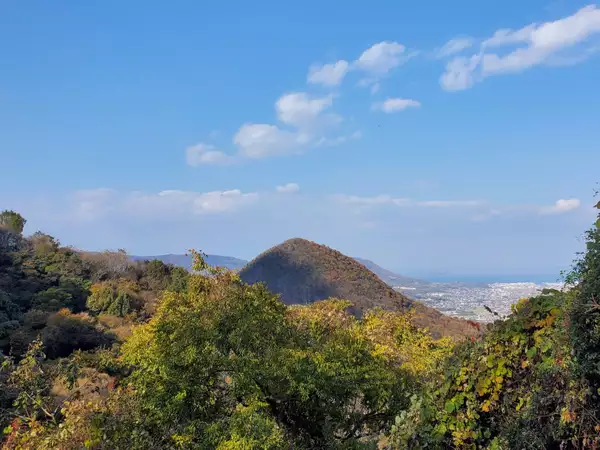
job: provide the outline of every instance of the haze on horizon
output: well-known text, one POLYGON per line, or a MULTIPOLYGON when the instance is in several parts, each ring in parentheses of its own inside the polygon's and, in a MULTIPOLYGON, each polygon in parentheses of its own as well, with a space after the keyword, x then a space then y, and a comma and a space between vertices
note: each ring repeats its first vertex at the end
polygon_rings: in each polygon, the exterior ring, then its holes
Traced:
POLYGON ((180 254, 193 247, 209 253, 249 259, 290 237, 305 237, 350 255, 367 258, 388 269, 407 274, 554 274, 568 267, 582 245, 579 238, 595 217, 593 208, 599 158, 597 131, 600 115, 597 75, 600 71, 600 10, 596 2, 512 0, 495 5, 469 0, 435 5, 347 4, 343 7, 309 1, 294 5, 270 1, 232 6, 183 2, 172 5, 134 1, 78 4, 63 1, 4 4, 0 18, 0 49, 6 69, 0 72, 0 209, 14 209, 28 218, 26 233, 43 230, 66 244, 89 250, 124 248, 136 255, 180 254))

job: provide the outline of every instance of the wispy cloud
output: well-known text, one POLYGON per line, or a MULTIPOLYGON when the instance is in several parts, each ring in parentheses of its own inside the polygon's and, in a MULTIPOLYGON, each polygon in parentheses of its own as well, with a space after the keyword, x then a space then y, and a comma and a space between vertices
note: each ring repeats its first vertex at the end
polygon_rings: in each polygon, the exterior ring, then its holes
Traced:
POLYGON ((404 45, 394 41, 382 41, 365 50, 353 64, 352 68, 361 72, 366 76, 359 81, 359 86, 370 87, 372 95, 380 90, 380 80, 388 75, 392 70, 405 63, 419 53, 415 51, 408 51, 404 45))
POLYGON ((391 113, 398 112, 404 110, 408 108, 417 108, 421 107, 421 103, 415 100, 410 99, 398 98, 389 98, 382 102, 373 104, 371 109, 382 111, 386 113, 391 113))
POLYGON ((574 198, 572 199, 561 199, 556 201, 554 205, 540 208, 540 213, 545 215, 550 214, 563 214, 568 212, 579 208, 581 204, 580 200, 574 198))
POLYGON ((592 54, 591 47, 584 46, 593 35, 600 33, 600 10, 593 4, 579 10, 570 16, 540 24, 533 23, 516 30, 508 29, 497 30, 492 36, 481 43, 479 52, 469 57, 457 57, 448 62, 445 73, 440 77, 440 84, 445 90, 454 91, 466 89, 490 76, 520 72, 539 65, 553 65, 560 61, 574 64, 583 61, 592 54), (495 49, 518 46, 503 54, 496 53, 495 49))
POLYGON ((456 54, 473 46, 474 42, 474 39, 470 37, 459 37, 452 39, 442 46, 436 53, 436 58, 443 58, 451 56, 456 54))
POLYGON ((287 194, 299 192, 300 188, 298 184, 294 183, 287 183, 287 184, 275 187, 277 192, 287 194))
POLYGON ((154 193, 138 192, 121 192, 111 189, 102 188, 100 189, 82 190, 74 193, 71 198, 71 213, 77 220, 92 221, 115 213, 123 216, 146 217, 171 217, 185 215, 213 214, 228 213, 255 204, 259 199, 260 195, 256 192, 245 193, 237 189, 221 191, 200 192, 177 190, 165 190, 154 193))
POLYGON ((321 84, 325 86, 336 86, 340 84, 349 70, 349 63, 344 60, 340 60, 334 63, 321 65, 314 65, 309 69, 309 73, 306 81, 311 84, 321 84))
POLYGON ((493 205, 486 201, 480 200, 419 200, 402 197, 396 197, 385 194, 374 196, 361 196, 338 194, 330 196, 333 201, 363 210, 376 207, 389 206, 407 208, 420 208, 473 210, 477 212, 471 219, 479 221, 502 215, 527 214, 540 215, 553 215, 564 214, 579 209, 581 202, 577 199, 559 199, 552 205, 493 205))
POLYGON ((377 206, 390 205, 400 207, 413 207, 436 208, 453 208, 478 207, 485 206, 486 202, 475 200, 417 200, 401 197, 394 197, 390 195, 364 196, 347 195, 341 194, 337 194, 330 197, 335 201, 344 204, 363 206, 377 206))
POLYGON ((191 166, 195 167, 204 164, 221 164, 219 165, 231 164, 235 162, 236 158, 216 149, 213 145, 202 143, 186 148, 186 163, 191 166))

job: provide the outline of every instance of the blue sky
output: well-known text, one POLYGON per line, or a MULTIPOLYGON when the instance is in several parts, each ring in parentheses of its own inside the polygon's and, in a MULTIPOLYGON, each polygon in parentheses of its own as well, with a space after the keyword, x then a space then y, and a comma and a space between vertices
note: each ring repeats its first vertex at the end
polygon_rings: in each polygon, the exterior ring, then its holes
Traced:
POLYGON ((70 2, 0 2, 0 161, 0 207, 20 210, 28 219, 27 231, 45 230, 65 243, 88 249, 123 248, 134 254, 179 253, 193 247, 212 253, 249 258, 287 238, 302 236, 408 274, 554 274, 567 267, 582 244, 578 239, 594 218, 592 195, 598 181, 600 104, 600 5, 572 0, 413 2, 271 2, 70 2))

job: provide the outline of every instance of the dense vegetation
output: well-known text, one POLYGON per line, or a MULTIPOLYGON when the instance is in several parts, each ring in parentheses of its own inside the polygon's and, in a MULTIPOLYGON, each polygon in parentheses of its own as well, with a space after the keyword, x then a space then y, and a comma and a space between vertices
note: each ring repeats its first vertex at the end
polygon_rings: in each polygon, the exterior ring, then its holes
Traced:
POLYGON ((457 341, 449 337, 438 339, 414 324, 417 311, 366 310, 357 319, 347 300, 333 299, 289 307, 262 284, 247 285, 235 273, 208 267, 198 253, 193 275, 159 262, 130 263, 122 252, 86 255, 61 246, 46 234, 21 238, 24 221, 10 211, 0 216, 0 316, 4 361, 0 379, 0 409, 5 434, 3 449, 296 449, 320 448, 341 449, 567 449, 597 448, 600 443, 600 219, 586 235, 587 249, 566 279, 572 289, 562 291, 548 290, 516 304, 510 316, 489 326, 483 336, 457 341))
POLYGON ((444 316, 436 310, 409 298, 393 289, 358 261, 328 247, 303 239, 298 238, 289 240, 266 251, 253 260, 241 270, 240 276, 246 283, 264 282, 271 291, 280 294, 283 301, 288 304, 308 304, 331 297, 349 300, 352 304, 349 311, 359 317, 371 308, 378 307, 388 310, 403 312, 413 309, 413 322, 420 327, 429 329, 436 337, 445 336, 461 337, 478 335, 478 329, 465 320, 444 316))

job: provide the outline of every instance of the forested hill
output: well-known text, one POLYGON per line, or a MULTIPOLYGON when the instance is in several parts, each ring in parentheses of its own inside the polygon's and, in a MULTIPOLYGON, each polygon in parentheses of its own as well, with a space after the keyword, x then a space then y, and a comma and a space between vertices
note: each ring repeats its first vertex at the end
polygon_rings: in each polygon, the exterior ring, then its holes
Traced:
POLYGON ((351 310, 358 316, 371 309, 377 307, 392 311, 413 311, 415 323, 421 327, 430 329, 436 336, 475 336, 479 330, 466 320, 445 316, 434 309, 417 302, 394 290, 376 275, 356 260, 328 247, 303 239, 297 238, 288 240, 266 251, 253 260, 241 270, 240 277, 247 283, 264 282, 271 291, 281 294, 282 300, 287 304, 308 304, 331 297, 349 300, 353 305, 351 310))

